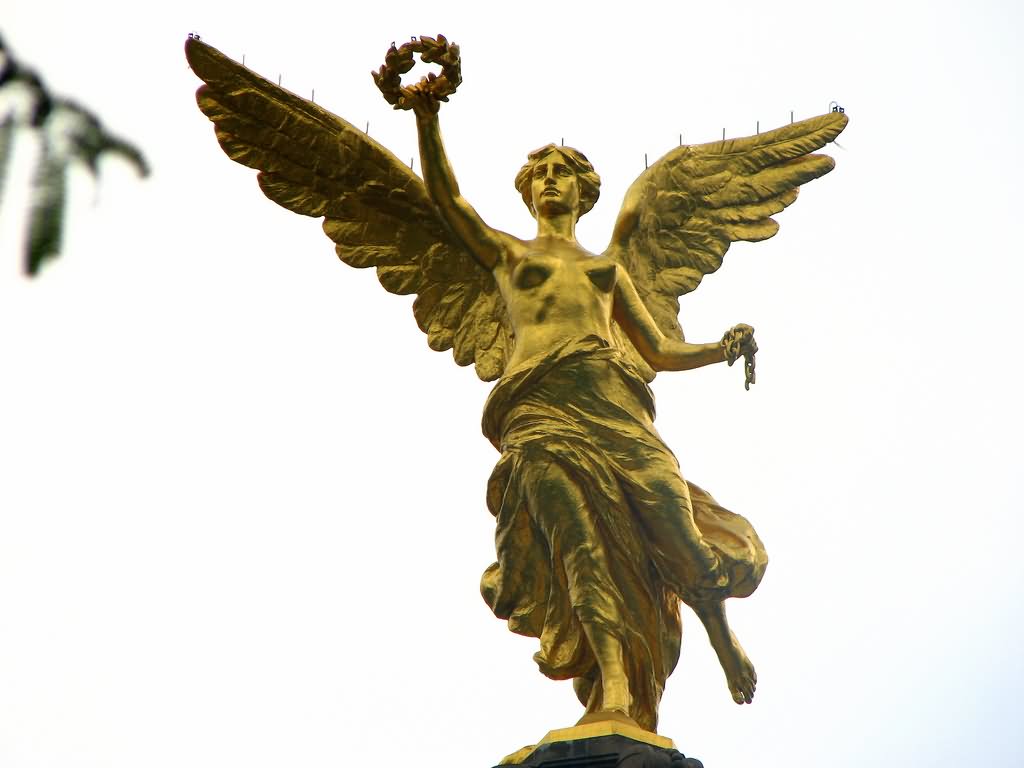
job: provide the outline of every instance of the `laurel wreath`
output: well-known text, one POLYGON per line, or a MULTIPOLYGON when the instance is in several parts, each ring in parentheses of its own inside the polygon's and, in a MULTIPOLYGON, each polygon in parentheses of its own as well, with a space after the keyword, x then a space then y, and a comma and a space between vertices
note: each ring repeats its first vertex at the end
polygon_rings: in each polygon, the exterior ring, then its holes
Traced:
POLYGON ((373 79, 387 101, 397 109, 411 109, 414 103, 413 94, 426 93, 438 102, 447 101, 461 83, 461 63, 458 45, 449 42, 440 34, 435 38, 423 36, 415 38, 399 47, 392 43, 379 70, 372 72, 373 79), (441 65, 441 74, 429 73, 416 84, 408 87, 402 85, 401 76, 411 70, 415 64, 414 54, 419 54, 421 62, 441 65))

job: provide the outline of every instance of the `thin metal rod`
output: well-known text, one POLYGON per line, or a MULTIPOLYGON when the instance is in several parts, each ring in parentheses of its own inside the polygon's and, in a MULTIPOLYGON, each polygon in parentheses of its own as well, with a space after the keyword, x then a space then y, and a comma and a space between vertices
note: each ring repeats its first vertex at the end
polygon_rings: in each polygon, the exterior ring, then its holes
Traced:
POLYGON ((644 153, 645 169, 645 171, 648 167, 648 154, 646 153, 644 153))
POLYGON ((794 121, 794 113, 792 109, 790 112, 791 120, 791 125, 794 121))
POLYGON ((756 124, 756 132, 759 136, 759 121, 757 121, 756 124))

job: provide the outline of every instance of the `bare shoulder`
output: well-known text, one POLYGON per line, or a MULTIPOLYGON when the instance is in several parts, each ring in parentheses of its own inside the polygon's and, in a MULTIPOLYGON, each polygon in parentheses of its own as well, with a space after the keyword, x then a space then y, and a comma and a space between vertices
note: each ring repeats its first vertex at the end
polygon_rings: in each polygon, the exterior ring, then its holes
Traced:
POLYGON ((512 268, 524 258, 530 252, 530 243, 503 231, 495 230, 495 235, 499 245, 499 259, 493 268, 512 268))

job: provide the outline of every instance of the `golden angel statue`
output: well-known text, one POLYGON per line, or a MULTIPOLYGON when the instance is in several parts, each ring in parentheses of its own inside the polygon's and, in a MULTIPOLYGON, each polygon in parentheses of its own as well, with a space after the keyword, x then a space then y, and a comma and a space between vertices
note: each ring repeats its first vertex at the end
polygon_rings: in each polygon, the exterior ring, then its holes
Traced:
POLYGON ((538 223, 536 236, 527 240, 490 228, 462 196, 442 145, 438 105, 454 92, 461 79, 457 47, 438 35, 391 48, 375 79, 389 103, 415 112, 423 179, 356 127, 318 106, 274 85, 197 39, 188 39, 185 54, 204 84, 196 96, 229 158, 259 170, 258 183, 268 198, 297 213, 320 218, 342 261, 354 267, 374 267, 386 291, 415 295, 414 316, 433 350, 452 349, 458 365, 473 364, 482 381, 498 380, 486 403, 482 430, 501 455, 487 485, 487 505, 496 519, 497 561, 482 574, 482 597, 513 632, 538 638, 537 666, 550 679, 570 679, 589 719, 626 717, 648 731, 656 730, 659 700, 681 650, 680 600, 692 608, 706 627, 736 703, 751 702, 756 682, 755 670, 727 623, 724 600, 754 592, 768 563, 763 545, 748 520, 723 508, 705 490, 683 479, 677 460, 656 432, 650 383, 656 371, 689 369, 745 357, 748 385, 753 376, 754 329, 737 324, 717 343, 686 342, 678 320, 678 299, 719 267, 731 242, 766 240, 779 229, 771 217, 795 201, 799 186, 832 170, 834 161, 812 153, 837 137, 846 125, 846 114, 832 113, 750 137, 674 149, 644 171, 628 190, 607 250, 596 256, 577 244, 574 225, 598 200, 600 179, 584 154, 552 144, 530 153, 514 184, 538 223), (412 67, 414 53, 441 66, 441 73, 404 87, 399 78, 412 67))

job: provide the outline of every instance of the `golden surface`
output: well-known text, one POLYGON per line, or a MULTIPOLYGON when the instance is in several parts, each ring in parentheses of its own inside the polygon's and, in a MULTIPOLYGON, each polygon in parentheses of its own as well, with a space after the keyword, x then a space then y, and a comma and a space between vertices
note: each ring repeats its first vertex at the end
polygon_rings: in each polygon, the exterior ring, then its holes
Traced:
POLYGON ((539 744, 567 741, 611 735, 622 735, 634 740, 664 748, 674 748, 674 743, 672 739, 642 729, 637 726, 614 720, 604 720, 597 722, 549 731, 539 744))
MULTIPOLYGON (((614 735, 620 735, 633 740, 665 749, 674 749, 675 745, 672 739, 642 729, 624 718, 620 719, 603 719, 566 728, 550 730, 538 744, 524 747, 501 760, 501 765, 517 765, 524 761, 541 745, 558 742, 570 741, 614 735)), ((583 720, 594 716, 588 715, 583 720)))
POLYGON ((730 694, 738 704, 751 701, 756 682, 755 670, 727 624, 723 600, 753 593, 768 561, 753 527, 682 476, 675 458, 655 431, 653 398, 647 384, 659 370, 684 370, 745 357, 748 386, 753 377, 754 329, 735 325, 717 343, 686 343, 678 319, 678 299, 717 268, 732 241, 767 239, 779 229, 771 217, 795 201, 799 186, 832 170, 832 158, 812 153, 837 137, 848 121, 842 112, 813 118, 751 137, 677 148, 649 167, 628 190, 608 248, 600 255, 587 252, 575 241, 575 222, 598 201, 600 179, 583 154, 551 144, 530 154, 515 185, 537 222, 537 236, 525 240, 489 227, 462 196, 442 145, 437 111, 462 76, 457 48, 439 36, 390 54, 375 78, 392 104, 416 113, 423 181, 387 150, 337 116, 265 80, 196 39, 186 41, 186 56, 203 84, 196 96, 228 157, 259 170, 258 183, 267 197, 295 212, 322 218, 341 260, 355 267, 374 267, 385 290, 416 295, 413 314, 433 350, 451 349, 459 365, 474 364, 481 380, 499 379, 484 408, 484 433, 502 455, 488 483, 487 504, 496 518, 497 561, 484 572, 480 589, 489 606, 514 632, 539 638, 538 667, 549 678, 573 680, 577 696, 600 728, 632 727, 615 720, 630 719, 645 732, 654 732, 663 685, 677 663, 681 635, 679 601, 687 602, 702 620, 725 673, 730 694), (413 50, 443 63, 445 78, 400 85, 413 50))

